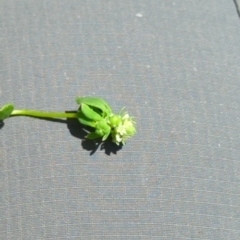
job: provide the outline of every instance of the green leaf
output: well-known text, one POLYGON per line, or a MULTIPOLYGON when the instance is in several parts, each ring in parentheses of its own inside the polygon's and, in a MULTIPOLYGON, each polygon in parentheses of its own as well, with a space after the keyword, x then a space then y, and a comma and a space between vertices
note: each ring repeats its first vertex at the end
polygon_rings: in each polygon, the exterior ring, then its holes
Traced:
POLYGON ((9 117, 13 111, 14 109, 14 105, 12 104, 7 104, 3 106, 0 110, 0 120, 3 120, 9 117))
POLYGON ((104 100, 100 98, 86 97, 76 97, 76 103, 80 105, 83 103, 89 106, 91 106, 97 108, 101 110, 104 116, 104 117, 110 114, 111 112, 112 114, 112 111, 110 107, 104 100))
POLYGON ((94 139, 102 137, 103 136, 101 136, 94 132, 90 133, 85 137, 88 139, 92 139, 90 140, 94 139))
POLYGON ((79 110, 77 113, 78 119, 80 123, 87 126, 94 127, 96 126, 96 124, 93 120, 89 119, 79 110))
POLYGON ((101 121, 102 119, 102 117, 97 113, 93 110, 87 105, 83 103, 81 105, 80 112, 81 110, 83 114, 88 118, 95 121, 101 121))

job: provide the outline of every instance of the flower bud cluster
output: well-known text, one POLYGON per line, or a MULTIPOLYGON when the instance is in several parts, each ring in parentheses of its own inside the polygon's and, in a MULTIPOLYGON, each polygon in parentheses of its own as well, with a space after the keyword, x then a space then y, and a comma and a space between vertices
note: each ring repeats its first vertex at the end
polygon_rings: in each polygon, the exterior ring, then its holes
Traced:
POLYGON ((135 129, 136 124, 132 117, 131 118, 127 112, 122 113, 124 114, 118 115, 114 115, 114 114, 109 118, 108 122, 111 128, 111 133, 112 141, 118 145, 121 143, 125 144, 125 141, 129 138, 133 136, 136 132, 136 127, 135 129))

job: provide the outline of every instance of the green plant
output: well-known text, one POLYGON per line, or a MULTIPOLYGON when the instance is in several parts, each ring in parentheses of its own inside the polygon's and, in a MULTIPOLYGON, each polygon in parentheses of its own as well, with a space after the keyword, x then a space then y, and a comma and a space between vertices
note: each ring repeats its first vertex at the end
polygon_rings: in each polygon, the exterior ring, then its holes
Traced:
POLYGON ((129 116, 127 112, 122 109, 119 114, 114 114, 111 109, 109 105, 101 98, 86 97, 77 97, 76 102, 79 106, 78 110, 74 113, 56 112, 47 112, 31 110, 14 110, 14 104, 8 104, 4 105, 0 111, 0 120, 4 120, 12 116, 29 116, 43 118, 77 118, 81 124, 93 128, 93 131, 87 134, 86 139, 94 139, 101 138, 104 142, 110 135, 112 140, 112 141, 118 145, 121 144, 125 144, 126 140, 131 137, 136 133, 136 124, 132 117, 129 116))

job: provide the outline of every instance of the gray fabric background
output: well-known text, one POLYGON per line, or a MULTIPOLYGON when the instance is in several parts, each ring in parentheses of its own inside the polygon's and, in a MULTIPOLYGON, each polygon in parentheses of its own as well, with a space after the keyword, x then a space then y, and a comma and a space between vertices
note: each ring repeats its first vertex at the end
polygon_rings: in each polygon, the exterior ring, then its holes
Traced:
POLYGON ((108 101, 116 113, 124 106, 136 118, 138 134, 119 150, 109 144, 92 154, 93 146, 82 142, 82 132, 77 122, 55 122, 24 117, 8 118, 0 131, 0 239, 6 240, 25 239, 197 239, 206 240, 213 239, 240 240, 240 101, 240 22, 234 1, 218 0, 184 0, 136 0, 85 0, 81 1, 25 0, 1 0, 0 7, 0 104, 13 102, 18 110, 23 108, 56 111, 76 110, 75 96, 99 96, 108 101))

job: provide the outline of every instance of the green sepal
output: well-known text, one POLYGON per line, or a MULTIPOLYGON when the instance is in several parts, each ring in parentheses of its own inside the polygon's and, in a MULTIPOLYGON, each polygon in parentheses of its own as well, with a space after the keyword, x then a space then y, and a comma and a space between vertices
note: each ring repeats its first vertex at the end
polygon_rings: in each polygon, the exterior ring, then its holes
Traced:
POLYGON ((102 136, 103 136, 110 133, 111 132, 111 128, 110 127, 105 120, 103 120, 101 121, 96 124, 96 133, 97 133, 102 136))
POLYGON ((14 105, 12 104, 7 104, 3 106, 0 110, 0 120, 3 120, 9 117, 13 111, 14 109, 14 105))
POLYGON ((103 136, 102 135, 95 132, 93 132, 89 133, 86 137, 88 139, 92 139, 90 140, 100 138, 102 137, 102 141, 105 141, 108 137, 110 133, 110 132, 106 134, 103 136))
POLYGON ((102 119, 102 117, 97 113, 93 110, 87 105, 84 103, 82 103, 81 106, 80 112, 81 110, 83 114, 89 119, 96 121, 101 121, 102 119))
POLYGON ((104 135, 102 139, 102 141, 105 141, 108 137, 110 135, 110 131, 109 133, 104 135))
POLYGON ((86 138, 91 140, 96 139, 101 137, 103 137, 94 132, 90 133, 86 136, 86 138))
POLYGON ((112 114, 112 111, 110 107, 104 100, 100 98, 86 97, 76 97, 76 99, 75 99, 77 104, 81 105, 83 103, 89 106, 91 106, 101 110, 103 114, 103 117, 108 116, 111 112, 112 114))
POLYGON ((78 119, 80 123, 87 126, 94 127, 96 126, 96 123, 92 120, 86 117, 81 111, 80 109, 77 113, 78 119))

